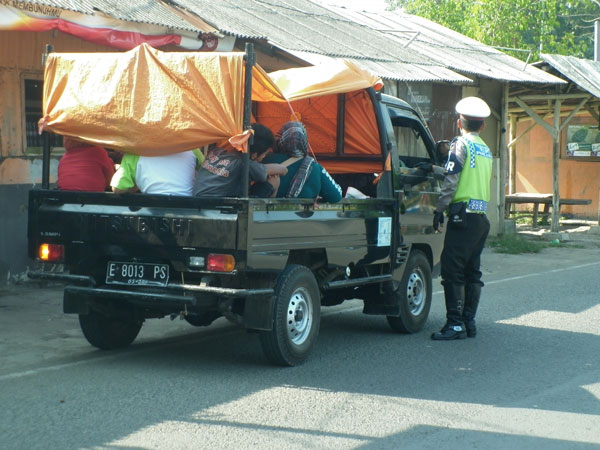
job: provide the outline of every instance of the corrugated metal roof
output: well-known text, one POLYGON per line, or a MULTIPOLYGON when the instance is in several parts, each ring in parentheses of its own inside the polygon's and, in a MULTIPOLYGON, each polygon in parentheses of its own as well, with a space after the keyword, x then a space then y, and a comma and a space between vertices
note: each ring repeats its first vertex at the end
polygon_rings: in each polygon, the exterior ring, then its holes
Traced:
POLYGON ((444 67, 425 54, 420 54, 411 49, 404 49, 399 46, 391 49, 389 37, 364 25, 358 24, 310 1, 286 0, 221 0, 217 2, 206 0, 176 0, 176 4, 196 14, 222 32, 244 38, 265 40, 277 47, 297 55, 302 53, 305 61, 313 62, 320 55, 358 60, 365 66, 384 78, 409 81, 428 81, 466 83, 471 83, 471 80, 444 67))
POLYGON ((501 81, 536 83, 562 83, 562 80, 491 47, 469 38, 463 35, 422 17, 394 11, 389 11, 376 13, 363 11, 355 11, 344 8, 328 7, 333 11, 349 19, 385 33, 391 39, 401 47, 416 53, 428 55, 435 63, 467 75, 475 75, 501 81))
POLYGON ((550 65, 564 76, 576 84, 582 89, 588 92, 596 97, 600 98, 600 62, 596 61, 561 55, 549 54, 541 54, 542 60, 550 65))
MULTIPOLYGON (((265 40, 275 46, 289 51, 359 60, 380 76, 393 80, 467 83, 472 81, 462 75, 479 76, 504 81, 539 83, 561 83, 560 79, 501 52, 420 17, 396 12, 374 13, 353 11, 344 8, 324 7, 310 1, 290 0, 176 0, 169 2, 193 13, 223 33, 243 38, 265 40)), ((28 3, 50 6, 86 14, 102 13, 120 20, 163 26, 175 30, 185 30, 197 33, 204 31, 178 15, 158 0, 37 0, 28 3)))
MULTIPOLYGON (((383 78, 400 81, 413 82, 438 82, 443 81, 451 83, 470 84, 474 82, 470 79, 450 70, 436 66, 431 66, 398 62, 385 62, 371 61, 362 59, 354 61, 373 73, 383 78)), ((287 52, 311 64, 315 65, 333 58, 323 55, 286 49, 287 52)))
POLYGON ((537 83, 563 83, 560 79, 542 71, 519 60, 428 20, 415 16, 396 12, 374 13, 354 11, 345 8, 327 7, 309 1, 287 0, 221 0, 217 2, 210 0, 176 0, 176 3, 192 11, 223 32, 246 38, 265 39, 274 45, 287 50, 363 60, 378 68, 378 74, 386 78, 416 81, 420 67, 425 70, 421 81, 458 81, 456 77, 447 77, 451 71, 505 81, 537 83))
POLYGON ((134 22, 161 26, 176 30, 184 30, 199 33, 203 31, 177 15, 159 1, 149 0, 36 0, 27 2, 31 4, 53 7, 89 15, 93 15, 99 12, 116 19, 129 22, 134 22))
POLYGON ((176 4, 192 11, 222 31, 241 37, 267 40, 278 46, 298 51, 304 51, 323 54, 331 56, 368 59, 384 61, 397 61, 397 53, 402 54, 404 62, 414 63, 435 64, 428 57, 416 54, 408 50, 389 50, 388 40, 379 33, 337 15, 317 4, 308 1, 300 2, 296 0, 221 0, 217 2, 210 0, 176 0, 176 4))

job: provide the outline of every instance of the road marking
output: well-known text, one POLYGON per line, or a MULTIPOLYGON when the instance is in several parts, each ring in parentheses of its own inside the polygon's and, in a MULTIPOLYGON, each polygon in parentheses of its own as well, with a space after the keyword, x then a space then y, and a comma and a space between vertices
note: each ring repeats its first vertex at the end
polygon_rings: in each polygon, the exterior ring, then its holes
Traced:
POLYGON ((101 356, 88 356, 81 360, 72 362, 42 367, 19 372, 9 373, 4 375, 0 375, 0 382, 7 380, 24 377, 32 375, 74 367, 97 361, 105 361, 129 356, 132 354, 141 354, 167 347, 170 347, 186 343, 200 341, 210 340, 216 338, 221 338, 238 333, 243 330, 236 328, 234 329, 217 330, 216 334, 214 331, 210 334, 204 334, 201 336, 192 336, 190 340, 190 336, 180 336, 170 339, 170 341, 156 344, 152 341, 141 344, 147 348, 129 348, 117 353, 108 354, 101 356))
MULTIPOLYGON (((38 374, 46 372, 59 370, 78 366, 92 362, 116 359, 125 356, 129 356, 133 351, 136 354, 152 351, 164 347, 180 344, 183 342, 169 342, 145 348, 137 348, 130 351, 96 357, 89 357, 83 360, 22 371, 0 375, 0 382, 4 381, 38 374)), ((599 261, 570 267, 555 269, 523 275, 515 276, 486 282, 487 285, 509 282, 528 278, 536 276, 583 268, 596 265, 600 265, 599 261)), ((206 335, 193 339, 200 341, 229 335, 239 333, 242 329, 237 328, 224 333, 206 335)), ((356 306, 349 308, 342 308, 322 314, 323 317, 331 315, 360 310, 363 306, 356 306)), ((442 294, 443 290, 433 292, 433 294, 442 294)), ((191 341, 185 340, 186 343, 191 341)))
MULTIPOLYGON (((599 262, 595 262, 578 265, 564 268, 554 269, 522 275, 505 278, 497 280, 485 281, 485 286, 502 283, 529 278, 537 276, 560 272, 570 270, 574 270, 578 269, 592 266, 596 265, 600 265, 600 260, 599 262)), ((432 294, 441 294, 445 291, 441 290, 436 291, 432 294)))

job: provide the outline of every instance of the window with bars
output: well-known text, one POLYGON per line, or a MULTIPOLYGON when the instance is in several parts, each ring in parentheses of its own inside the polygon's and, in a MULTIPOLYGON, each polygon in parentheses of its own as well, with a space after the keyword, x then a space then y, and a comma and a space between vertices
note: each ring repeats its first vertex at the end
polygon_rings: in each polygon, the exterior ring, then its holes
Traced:
MULTIPOLYGON (((38 134, 37 124, 42 115, 42 105, 43 83, 40 79, 24 78, 25 129, 26 139, 26 146, 28 150, 35 148, 41 148, 43 144, 42 136, 38 134)), ((50 147, 62 147, 62 136, 50 132, 50 147)))

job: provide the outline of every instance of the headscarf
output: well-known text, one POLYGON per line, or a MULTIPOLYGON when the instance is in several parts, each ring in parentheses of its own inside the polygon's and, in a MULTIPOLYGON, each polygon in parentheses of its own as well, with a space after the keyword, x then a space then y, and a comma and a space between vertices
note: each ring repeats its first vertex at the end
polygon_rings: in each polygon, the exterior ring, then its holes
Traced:
POLYGON ((275 136, 277 153, 287 154, 291 157, 300 157, 307 156, 308 152, 308 139, 306 130, 302 123, 294 121, 291 121, 284 124, 275 136))
POLYGON ((305 127, 299 122, 291 121, 284 124, 276 135, 276 142, 277 152, 287 155, 292 158, 303 158, 299 168, 291 181, 287 192, 285 196, 289 198, 297 198, 300 194, 313 168, 314 159, 308 156, 308 139, 305 127))

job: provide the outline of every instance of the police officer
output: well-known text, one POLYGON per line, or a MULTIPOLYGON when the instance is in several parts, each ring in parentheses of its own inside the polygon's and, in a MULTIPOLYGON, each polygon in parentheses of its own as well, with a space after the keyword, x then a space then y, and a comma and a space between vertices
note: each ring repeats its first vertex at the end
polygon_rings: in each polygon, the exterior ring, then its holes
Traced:
POLYGON ((480 265, 480 257, 490 226, 486 213, 490 195, 490 184, 492 168, 492 156, 489 148, 478 134, 484 127, 484 119, 490 115, 490 110, 486 102, 477 97, 467 97, 457 103, 456 110, 459 115, 457 125, 461 134, 451 142, 442 189, 434 215, 433 224, 434 230, 441 231, 444 221, 444 211, 448 210, 448 222, 441 259, 441 273, 444 289, 447 321, 440 331, 431 335, 432 340, 453 340, 476 336, 475 318, 482 288, 480 265))

